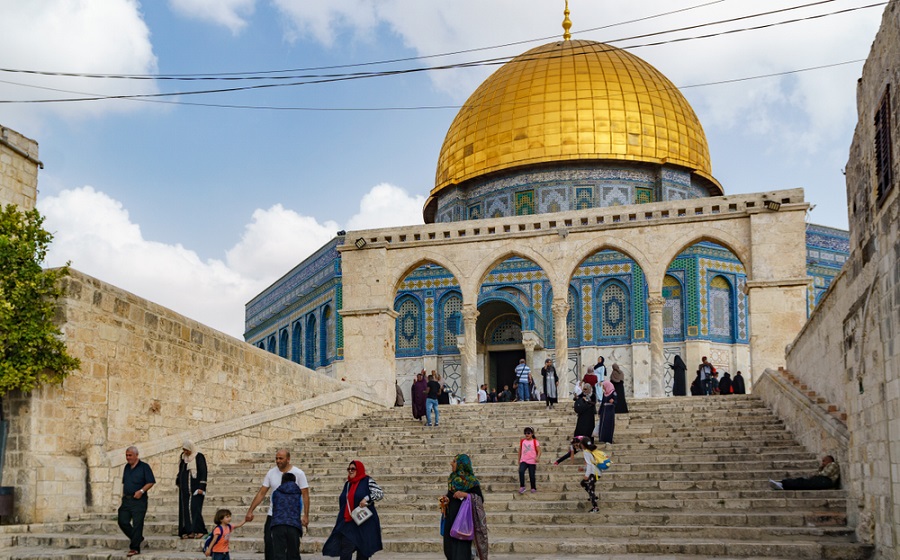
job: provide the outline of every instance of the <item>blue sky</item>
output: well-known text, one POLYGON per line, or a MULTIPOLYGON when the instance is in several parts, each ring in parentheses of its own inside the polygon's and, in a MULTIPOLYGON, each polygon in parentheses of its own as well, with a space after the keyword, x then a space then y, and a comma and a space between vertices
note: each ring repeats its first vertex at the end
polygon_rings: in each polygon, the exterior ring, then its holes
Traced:
MULTIPOLYGON (((492 70, 488 67, 413 73, 407 75, 229 93, 165 97, 166 103, 127 100, 0 104, 0 123, 38 141, 45 168, 40 175, 38 205, 57 237, 47 265, 71 261, 72 266, 236 336, 242 333, 243 304, 340 230, 420 223, 423 200, 433 185, 436 159, 456 109, 344 110, 458 106, 492 70), (199 107, 187 103, 316 108, 312 111, 199 107)), ((518 54, 561 35, 562 0, 457 0, 448 3, 417 0, 85 0, 0 0, 0 100, 14 101, 184 91, 242 85, 250 82, 189 82, 31 75, 5 70, 33 70, 68 73, 164 75, 251 72, 332 66, 428 55, 535 40, 503 48, 384 66, 317 71, 336 72, 414 68, 518 54)), ((728 194, 803 187, 813 208, 811 222, 845 228, 847 221, 843 168, 856 119, 855 90, 861 62, 824 69, 683 90, 708 134, 714 174, 728 194)), ((884 7, 880 6, 821 18, 717 37, 631 49, 681 86, 774 74, 866 58, 884 7)), ((807 4, 801 1, 649 0, 637 2, 570 0, 574 38, 604 41, 807 4), (612 24, 674 11, 684 11, 625 25, 612 24)), ((861 0, 832 0, 815 6, 689 31, 612 44, 619 46, 719 32, 869 5, 861 0)))

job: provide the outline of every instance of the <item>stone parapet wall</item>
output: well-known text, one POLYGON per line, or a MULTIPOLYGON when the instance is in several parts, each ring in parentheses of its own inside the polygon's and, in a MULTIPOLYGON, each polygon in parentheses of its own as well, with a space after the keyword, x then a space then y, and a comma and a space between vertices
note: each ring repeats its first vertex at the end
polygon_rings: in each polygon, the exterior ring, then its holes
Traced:
POLYGON ((37 188, 38 168, 43 166, 38 159, 38 143, 8 128, 0 126, 0 206, 13 204, 24 210, 30 210, 35 207, 37 188))
POLYGON ((294 437, 358 415, 374 407, 354 392, 345 396, 354 403, 346 406, 343 400, 306 406, 301 403, 348 389, 348 385, 256 348, 125 291, 73 270, 65 281, 65 294, 56 312, 70 353, 81 360, 81 368, 59 386, 46 386, 29 394, 11 394, 3 401, 11 426, 2 484, 16 487, 17 519, 30 522, 59 520, 74 511, 109 511, 120 494, 119 479, 126 446, 136 444, 165 480, 174 480, 174 467, 184 435, 202 442, 211 438, 212 450, 233 453, 266 451, 290 442, 294 437), (295 405, 300 407, 291 413, 265 417, 268 410, 295 405))

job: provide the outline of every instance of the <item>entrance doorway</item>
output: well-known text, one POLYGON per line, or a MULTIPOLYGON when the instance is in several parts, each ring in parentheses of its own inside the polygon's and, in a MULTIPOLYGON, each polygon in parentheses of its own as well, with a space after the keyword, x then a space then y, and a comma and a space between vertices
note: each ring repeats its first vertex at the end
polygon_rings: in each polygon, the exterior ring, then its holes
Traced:
POLYGON ((504 385, 508 385, 512 391, 513 382, 515 379, 515 368, 518 364, 520 359, 525 359, 525 352, 523 348, 522 350, 494 351, 489 352, 490 364, 489 388, 497 387, 498 392, 502 390, 504 385))

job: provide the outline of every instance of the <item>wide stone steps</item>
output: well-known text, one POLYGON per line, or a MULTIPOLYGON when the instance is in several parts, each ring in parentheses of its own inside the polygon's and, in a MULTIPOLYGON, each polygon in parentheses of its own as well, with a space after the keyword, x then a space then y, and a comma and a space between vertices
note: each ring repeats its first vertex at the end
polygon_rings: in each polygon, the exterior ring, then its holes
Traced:
MULTIPOLYGON (((294 442, 285 442, 298 466, 306 472, 311 486, 310 527, 301 542, 305 560, 321 558, 319 552, 333 525, 348 460, 359 459, 387 493, 378 505, 385 547, 376 559, 416 560, 442 557, 437 498, 445 489, 450 460, 459 452, 470 453, 485 496, 493 559, 590 559, 602 555, 608 560, 811 559, 867 560, 872 548, 855 543, 852 529, 847 527, 847 503, 844 491, 775 492, 768 488, 768 478, 805 475, 816 468, 818 459, 801 447, 756 397, 743 396, 641 400, 629 402, 630 414, 617 417, 615 444, 600 447, 611 457, 614 466, 596 483, 601 512, 592 514, 580 481, 584 467, 580 458, 553 467, 550 463, 565 452, 576 418, 566 402, 550 412, 539 403, 441 407, 441 427, 428 428, 411 418, 409 408, 381 411, 294 442), (545 449, 537 473, 538 493, 518 495, 517 447, 524 425, 532 425, 545 449)), ((117 528, 114 512, 74 514, 69 522, 0 530, 0 558, 102 560, 122 557, 128 544, 117 528)), ((273 452, 240 454, 232 464, 210 464, 209 489, 204 508, 208 525, 216 508, 228 507, 240 520, 273 461, 273 452)), ((144 560, 198 558, 201 540, 183 540, 176 537, 177 501, 175 486, 168 483, 154 487, 145 530, 147 544, 141 555, 144 560)), ((263 501, 255 521, 237 530, 232 541, 232 559, 262 559, 263 501)))

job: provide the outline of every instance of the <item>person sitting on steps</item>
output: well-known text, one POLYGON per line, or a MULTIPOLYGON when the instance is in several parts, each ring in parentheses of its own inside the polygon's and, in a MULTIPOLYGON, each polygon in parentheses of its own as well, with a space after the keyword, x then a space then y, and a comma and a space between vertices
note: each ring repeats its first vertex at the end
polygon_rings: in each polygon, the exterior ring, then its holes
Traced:
POLYGON ((832 455, 827 455, 822 459, 820 468, 811 477, 805 478, 786 478, 779 482, 774 480, 769 480, 770 485, 773 489, 780 490, 818 490, 839 488, 840 480, 840 468, 832 455))

